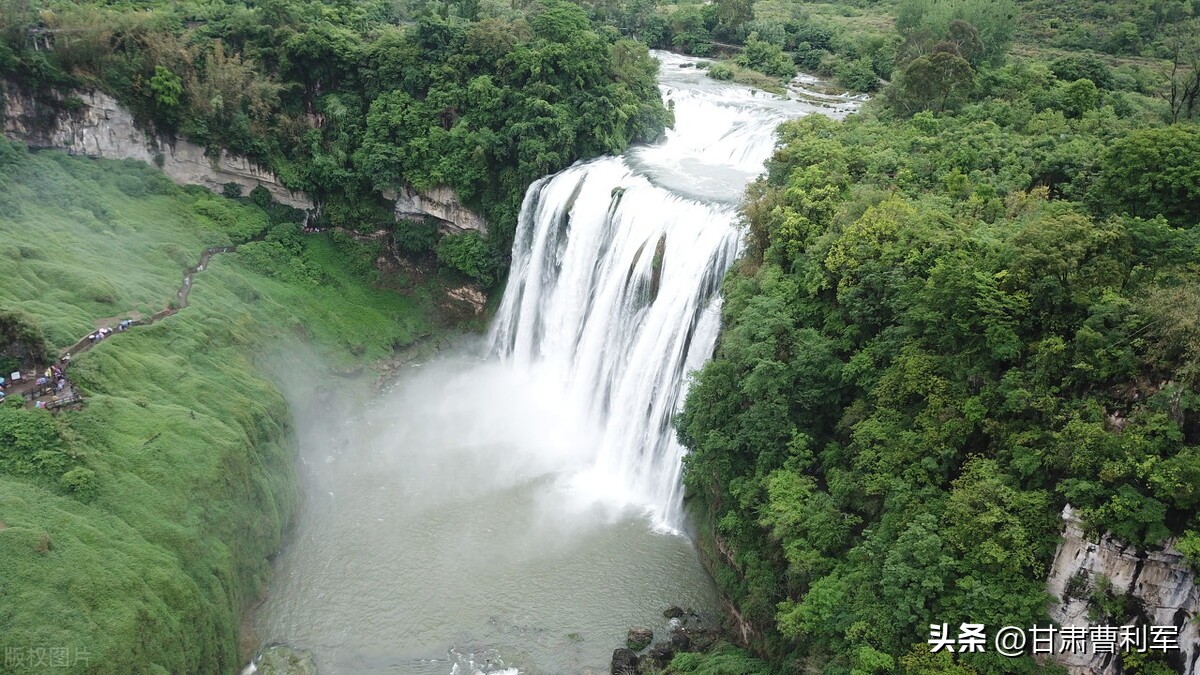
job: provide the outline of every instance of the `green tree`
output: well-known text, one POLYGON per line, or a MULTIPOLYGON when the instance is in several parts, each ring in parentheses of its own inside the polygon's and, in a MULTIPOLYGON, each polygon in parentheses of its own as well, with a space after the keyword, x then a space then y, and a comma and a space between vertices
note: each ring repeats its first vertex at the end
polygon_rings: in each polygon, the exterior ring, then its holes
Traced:
POLYGON ((776 77, 790 79, 796 75, 796 68, 791 59, 784 54, 779 46, 760 39, 757 33, 751 33, 748 37, 744 48, 735 60, 739 65, 776 77))
MULTIPOLYGON (((979 45, 977 61, 968 60, 973 65, 983 62, 994 64, 1002 62, 1007 52, 1016 29, 1018 10, 1014 0, 903 0, 898 7, 896 22, 897 29, 910 45, 931 45, 951 37, 951 28, 956 21, 968 24, 975 30, 979 45)), ((922 52, 921 47, 910 47, 910 51, 915 48, 918 55, 922 52)))
POLYGON ((1134 132, 1114 143, 1104 155, 1100 165, 1100 174, 1094 192, 1094 201, 1109 211, 1151 218, 1161 214, 1176 226, 1193 226, 1200 222, 1200 161, 1200 130, 1184 124, 1176 124, 1168 127, 1147 129, 1134 132))
POLYGON ((468 233, 443 236, 437 247, 437 256, 439 261, 488 286, 494 283, 498 262, 482 237, 476 232, 466 232, 468 233))
POLYGON ((183 104, 184 90, 183 79, 162 65, 157 65, 155 69, 155 73, 148 83, 154 96, 154 103, 158 121, 169 128, 174 128, 180 120, 181 108, 183 104))
POLYGON ((966 60, 948 51, 939 51, 927 56, 920 56, 906 64, 897 81, 889 88, 889 105, 905 114, 911 114, 923 110, 941 112, 961 105, 974 85, 974 70, 966 60))
POLYGON ((715 0, 715 25, 710 28, 717 39, 725 41, 735 40, 741 34, 742 26, 754 19, 753 0, 715 0))

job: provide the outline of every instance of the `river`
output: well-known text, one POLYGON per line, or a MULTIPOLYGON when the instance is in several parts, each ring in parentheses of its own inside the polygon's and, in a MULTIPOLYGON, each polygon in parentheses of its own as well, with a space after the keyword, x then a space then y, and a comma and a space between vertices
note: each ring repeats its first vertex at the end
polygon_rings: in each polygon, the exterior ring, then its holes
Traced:
POLYGON ((609 659, 631 626, 648 626, 665 638, 664 608, 678 604, 719 622, 717 594, 687 537, 680 484, 681 449, 669 425, 686 389, 687 375, 712 355, 719 327, 719 284, 742 246, 735 224, 738 199, 772 151, 774 126, 788 118, 815 112, 839 116, 854 107, 847 98, 814 94, 782 98, 706 78, 687 57, 656 53, 663 64, 659 86, 676 113, 676 125, 660 143, 576 165, 530 186, 514 245, 512 272, 491 331, 477 353, 409 368, 390 390, 367 400, 296 401, 303 500, 295 530, 274 563, 271 593, 254 621, 259 639, 310 651, 323 675, 393 673, 412 675, 607 673, 609 659))

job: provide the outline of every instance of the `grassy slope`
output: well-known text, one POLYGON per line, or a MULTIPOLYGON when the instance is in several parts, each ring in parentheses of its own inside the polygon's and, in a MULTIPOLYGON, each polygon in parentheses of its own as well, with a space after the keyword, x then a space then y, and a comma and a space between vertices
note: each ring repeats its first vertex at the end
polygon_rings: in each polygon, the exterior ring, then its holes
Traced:
MULTIPOLYGON (((189 308, 154 325, 114 336, 77 360, 72 376, 89 396, 85 409, 58 417, 75 463, 96 472, 94 498, 70 494, 53 475, 0 475, 0 648, 65 649, 73 666, 54 673, 232 672, 239 666, 236 648, 238 613, 255 595, 289 517, 295 489, 288 443, 289 414, 282 396, 260 369, 259 353, 319 353, 324 361, 341 365, 381 355, 429 330, 427 303, 372 288, 342 265, 338 249, 326 239, 306 238, 303 261, 321 273, 323 286, 295 287, 252 272, 235 256, 218 256, 195 280, 189 308)), ((266 223, 262 211, 202 192, 177 188, 145 166, 86 160, 49 153, 26 157, 0 171, 0 260, 0 306, 22 310, 38 322, 56 348, 91 330, 94 319, 119 315, 131 307, 148 314, 164 306, 179 285, 183 264, 194 264, 203 246, 225 243, 266 223)), ((21 669, 10 662, 0 672, 44 672, 44 668, 21 669)))

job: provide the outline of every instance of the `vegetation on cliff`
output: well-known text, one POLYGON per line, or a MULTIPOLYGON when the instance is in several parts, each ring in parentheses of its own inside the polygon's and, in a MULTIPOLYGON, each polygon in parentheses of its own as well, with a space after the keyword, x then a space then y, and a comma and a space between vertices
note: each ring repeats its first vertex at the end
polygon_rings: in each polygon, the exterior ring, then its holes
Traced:
MULTIPOLYGON (((1114 70, 1094 55, 1005 59, 1006 42, 1023 24, 1014 16, 985 31, 964 9, 982 3, 910 0, 899 6, 896 60, 889 85, 869 109, 840 123, 816 115, 782 126, 780 147, 745 204, 749 252, 725 282, 724 331, 716 357, 697 375, 677 427, 688 448, 685 480, 702 518, 718 581, 754 635, 752 646, 782 672, 873 673, 1047 673, 1049 666, 987 654, 929 654, 929 624, 1048 625, 1046 581, 1066 502, 1077 508, 1090 527, 1146 548, 1180 536, 1180 550, 1195 551, 1200 522, 1200 398, 1196 390, 1200 349, 1200 128, 1161 91, 1149 97, 1113 85, 1114 70)), ((1112 625, 1132 622, 1137 605, 1096 601, 1097 618, 1112 625)), ((1171 672, 1159 656, 1126 660, 1127 673, 1171 672)))
POLYGON ((264 237, 241 253, 214 257, 196 278, 186 309, 151 326, 116 334, 75 360, 68 373, 87 398, 84 409, 58 414, 21 407, 16 399, 0 405, 0 651, 5 654, 4 673, 43 672, 51 653, 57 673, 231 673, 241 667, 237 636, 241 611, 256 599, 295 502, 288 405, 271 377, 271 367, 315 373, 305 355, 342 366, 381 356, 431 330, 428 299, 375 289, 377 279, 358 262, 374 259, 362 243, 315 235, 298 238, 298 225, 247 201, 241 204, 197 188, 180 188, 143 163, 83 160, 52 152, 27 155, 23 149, 0 140, 0 304, 20 318, 25 331, 39 333, 53 354, 93 329, 97 319, 154 313, 174 297, 185 267, 195 264, 202 249, 264 237), (259 255, 284 246, 287 256, 259 255))
MULTIPOLYGON (((454 251, 441 259, 477 279, 493 281, 506 265, 521 200, 529 183, 578 159, 622 150, 631 142, 654 140, 671 120, 655 85, 656 64, 643 45, 592 27, 581 8, 565 0, 543 0, 523 7, 491 1, 467 0, 451 3, 275 1, 250 3, 188 2, 107 3, 82 0, 40 0, 10 4, 0 15, 0 73, 40 96, 81 86, 97 86, 109 91, 155 129, 249 157, 275 172, 287 187, 307 192, 322 204, 321 217, 330 225, 373 231, 380 228, 413 229, 410 223, 396 223, 379 191, 409 184, 421 189, 447 184, 488 219, 491 235, 484 246, 440 245, 418 232, 399 231, 400 239, 423 242, 419 253, 454 251), (35 50, 35 40, 49 41, 53 49, 35 50)), ((72 98, 57 102, 69 110, 72 98)))

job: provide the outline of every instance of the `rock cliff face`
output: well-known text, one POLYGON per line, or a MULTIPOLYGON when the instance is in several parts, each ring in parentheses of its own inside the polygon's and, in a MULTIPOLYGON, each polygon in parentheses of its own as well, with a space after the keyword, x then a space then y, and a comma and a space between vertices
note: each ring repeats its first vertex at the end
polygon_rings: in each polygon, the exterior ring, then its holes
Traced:
MULTIPOLYGON (((1150 625, 1173 625, 1178 627, 1181 652, 1172 656, 1176 670, 1187 675, 1196 675, 1200 648, 1200 636, 1197 632, 1196 614, 1200 607, 1200 594, 1189 566, 1170 540, 1162 551, 1140 551, 1108 534, 1093 542, 1085 536, 1081 522, 1069 504, 1062 513, 1065 524, 1062 541, 1057 550, 1048 581, 1048 592, 1060 600, 1050 611, 1051 618, 1061 626, 1089 626, 1087 594, 1098 576, 1109 578, 1114 592, 1124 593, 1140 602, 1150 625), (1069 585, 1075 592, 1068 593, 1069 585)), ((1055 659, 1073 675, 1114 674, 1122 672, 1119 659, 1110 654, 1060 654, 1055 659)))
POLYGON ((439 186, 423 193, 414 190, 406 186, 397 193, 384 192, 385 199, 395 200, 395 218, 422 221, 432 217, 444 233, 456 234, 471 230, 486 234, 487 230, 485 221, 481 216, 461 204, 455 192, 447 186, 439 186))
POLYGON ((73 112, 55 115, 12 86, 4 85, 4 134, 11 139, 23 142, 32 147, 61 149, 71 154, 110 159, 134 159, 157 165, 174 181, 183 184, 197 184, 219 192, 228 183, 240 184, 244 194, 261 185, 279 202, 301 209, 311 209, 314 205, 305 194, 292 192, 282 185, 273 174, 256 166, 247 159, 221 151, 219 158, 206 156, 204 148, 184 140, 163 138, 146 133, 136 125, 131 114, 113 98, 101 92, 76 92, 84 105, 73 112))
MULTIPOLYGON (((110 96, 101 92, 75 92, 84 105, 69 113, 61 113, 38 103, 7 82, 0 82, 0 92, 3 96, 3 130, 6 137, 36 148, 56 148, 72 154, 111 159, 134 159, 159 166, 174 181, 181 184, 198 184, 220 193, 228 182, 240 185, 244 195, 259 185, 267 189, 276 201, 310 211, 315 205, 305 193, 289 191, 272 173, 257 166, 245 158, 222 151, 218 157, 207 157, 204 148, 182 139, 171 139, 150 134, 138 127, 131 113, 110 96)), ((459 233, 472 230, 487 234, 486 223, 482 217, 462 204, 453 190, 446 185, 421 193, 406 187, 395 194, 385 192, 386 199, 395 200, 396 219, 425 220, 432 217, 444 233, 459 233)))

